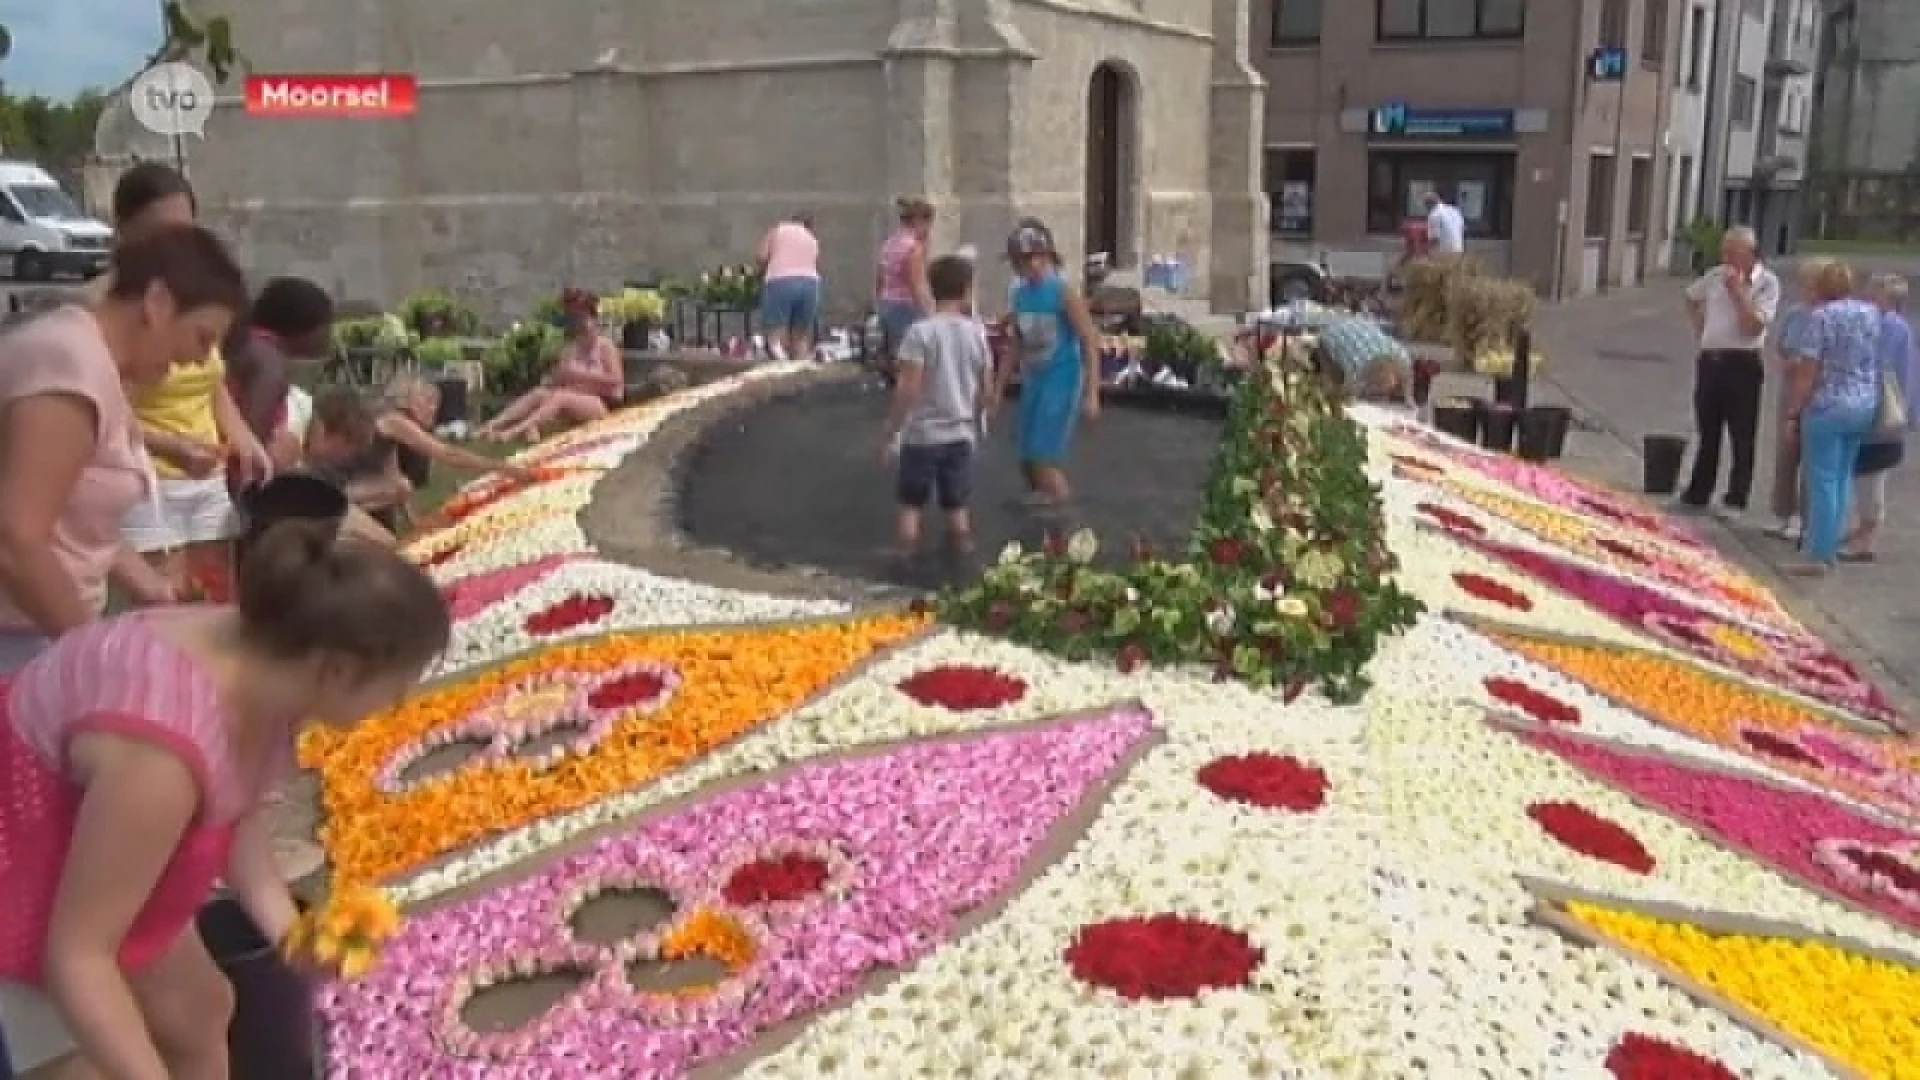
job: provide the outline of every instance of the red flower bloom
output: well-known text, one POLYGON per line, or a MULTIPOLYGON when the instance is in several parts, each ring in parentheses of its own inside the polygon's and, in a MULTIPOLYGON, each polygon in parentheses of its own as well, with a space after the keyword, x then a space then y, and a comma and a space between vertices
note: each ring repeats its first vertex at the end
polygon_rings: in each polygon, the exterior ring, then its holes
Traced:
POLYGON ((1064 533, 1056 529, 1049 529, 1043 534, 1042 549, 1044 554, 1051 558, 1060 558, 1066 556, 1068 545, 1068 540, 1064 533))
POLYGON ((444 565, 459 556, 464 551, 464 544, 455 544, 422 560, 422 565, 427 568, 434 568, 444 565))
POLYGON ((1793 741, 1762 729, 1752 728, 1743 728, 1740 733, 1741 741, 1752 749, 1762 754, 1806 767, 1824 770, 1826 764, 1818 757, 1793 741))
POLYGON ((985 710, 1003 707, 1019 701, 1029 689, 1023 680, 989 668, 963 665, 943 665, 919 672, 901 681, 896 688, 921 705, 957 711, 985 710))
POLYGON ((1246 553, 1245 545, 1238 539, 1231 537, 1221 537, 1212 541, 1208 546, 1208 556, 1216 564, 1222 566, 1238 566, 1243 560, 1246 553))
POLYGON ((1645 565, 1648 561, 1644 554, 1635 546, 1604 535, 1594 535, 1593 542, 1603 550, 1634 565, 1645 565))
POLYGON ((595 688, 587 697, 590 708, 603 711, 627 709, 655 702, 666 692, 666 681, 657 672, 642 670, 626 673, 595 688))
POLYGON ((1868 881, 1882 882, 1884 888, 1912 902, 1920 902, 1920 868, 1903 859, 1893 851, 1847 843, 1836 846, 1835 853, 1868 881))
POLYGON ((1503 583, 1480 574, 1466 571, 1456 571, 1453 576, 1453 581, 1463 592, 1483 600, 1520 611, 1530 611, 1533 607, 1532 601, 1517 590, 1503 583))
POLYGON ((1482 684, 1491 697, 1500 702, 1511 706, 1542 723, 1571 726, 1580 724, 1581 716, 1578 708, 1518 680, 1501 677, 1488 677, 1482 684))
POLYGON ((527 617, 524 623, 524 630, 531 635, 552 635, 595 623, 609 615, 615 607, 615 600, 609 596, 574 594, 527 617))
POLYGON ((995 601, 989 608, 986 615, 986 625, 989 630, 999 631, 1011 626, 1017 616, 1017 612, 1014 606, 1006 601, 995 601))
POLYGON ((1651 873, 1657 863, 1634 835, 1623 827, 1577 804, 1558 801, 1532 804, 1526 812, 1542 829, 1566 847, 1591 858, 1612 863, 1639 874, 1651 873))
POLYGON ((728 903, 740 906, 790 902, 816 894, 824 888, 830 876, 830 867, 818 857, 796 853, 758 859, 735 870, 723 886, 722 895, 728 903))
POLYGON ((1146 651, 1139 643, 1129 642, 1118 651, 1116 659, 1118 668, 1122 673, 1132 673, 1145 666, 1147 660, 1146 651))
POLYGON ((1352 629, 1358 623, 1361 612, 1361 599, 1352 589, 1341 588, 1333 591, 1325 597, 1323 610, 1333 629, 1343 631, 1352 629))
POLYGON ((1252 943, 1246 934, 1200 920, 1169 914, 1148 917, 1115 919, 1081 928, 1063 956, 1074 976, 1087 984, 1111 990, 1130 1001, 1193 998, 1208 990, 1246 987, 1265 954, 1252 943))
POLYGON ((1739 1076, 1730 1069, 1702 1055, 1651 1036, 1629 1032, 1609 1051, 1604 1065, 1619 1080, 1740 1080, 1739 1076))
POLYGON ((1291 757, 1256 751, 1247 755, 1219 758, 1202 767, 1195 775, 1201 785, 1220 798, 1262 808, 1306 812, 1321 809, 1330 786, 1324 770, 1291 757))

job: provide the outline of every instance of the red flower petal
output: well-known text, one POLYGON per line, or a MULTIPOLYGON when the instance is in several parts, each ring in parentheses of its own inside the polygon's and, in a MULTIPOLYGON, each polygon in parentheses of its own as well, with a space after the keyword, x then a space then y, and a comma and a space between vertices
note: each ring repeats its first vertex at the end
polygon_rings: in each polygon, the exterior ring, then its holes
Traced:
POLYGON ((1246 987, 1265 954, 1244 933, 1204 921, 1169 913, 1149 917, 1115 919, 1081 928, 1063 955, 1074 976, 1083 982, 1115 992, 1127 1000, 1161 1001, 1196 997, 1208 990, 1246 987))
POLYGON ((1598 860, 1612 863, 1639 874, 1651 873, 1657 863, 1631 831, 1577 804, 1566 802, 1547 802, 1530 805, 1527 813, 1544 831, 1569 849, 1598 860))
POLYGON ((464 544, 454 544, 422 560, 422 565, 427 568, 434 568, 444 565, 459 556, 464 550, 464 544))
POLYGON ((1453 581, 1462 591, 1483 600, 1521 611, 1527 611, 1533 608, 1532 601, 1517 590, 1503 583, 1480 574, 1466 571, 1458 571, 1453 574, 1453 581))
POLYGON ((639 670, 626 673, 600 685, 590 692, 587 700, 591 708, 604 711, 626 709, 657 701, 666 690, 666 680, 657 671, 639 670))
POLYGON ((1325 804, 1329 783, 1324 770, 1291 757, 1257 752, 1248 755, 1218 758, 1203 767, 1195 774, 1201 785, 1220 798, 1262 808, 1306 812, 1319 809, 1325 804))
POLYGON ((1746 745, 1759 753, 1813 769, 1825 769, 1825 762, 1796 742, 1762 729, 1744 727, 1740 732, 1741 739, 1746 745))
POLYGON ((1567 726, 1574 726, 1580 724, 1581 714, 1577 707, 1515 679, 1500 677, 1487 677, 1482 684, 1494 700, 1518 709, 1534 719, 1543 723, 1567 726))
POLYGON ((1447 529, 1478 535, 1485 534, 1484 526, 1474 518, 1464 513, 1436 503, 1422 502, 1416 508, 1447 529))
POLYGON ((737 906, 792 902, 818 893, 825 887, 831 871, 826 862, 816 857, 797 853, 789 853, 757 860, 740 867, 731 874, 722 889, 724 900, 737 906))
POLYGON ((525 632, 534 635, 550 635, 564 632, 600 621, 612 612, 615 606, 615 600, 609 596, 575 594, 529 616, 524 623, 525 632))
POLYGON ((1834 854, 1868 883, 1912 905, 1920 906, 1920 868, 1896 851, 1852 843, 1844 843, 1835 846, 1834 854))
POLYGON ((919 672, 901 681, 896 688, 921 705, 957 711, 987 710, 1006 706, 1023 699, 1028 685, 1022 680, 990 668, 964 665, 944 665, 919 672))
POLYGON ((1726 1066, 1692 1051, 1650 1036, 1629 1032, 1609 1051, 1604 1064, 1617 1080, 1740 1080, 1739 1076, 1726 1066))

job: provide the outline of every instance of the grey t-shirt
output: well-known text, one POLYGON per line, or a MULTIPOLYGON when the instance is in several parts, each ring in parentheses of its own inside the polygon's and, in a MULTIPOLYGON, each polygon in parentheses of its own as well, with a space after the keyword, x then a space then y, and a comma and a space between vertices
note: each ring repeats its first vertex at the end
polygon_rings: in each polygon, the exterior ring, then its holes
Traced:
POLYGON ((911 445, 936 445, 977 439, 981 397, 992 367, 991 351, 984 327, 975 319, 949 313, 936 313, 911 326, 899 347, 899 361, 924 367, 923 390, 903 429, 903 443, 911 445))

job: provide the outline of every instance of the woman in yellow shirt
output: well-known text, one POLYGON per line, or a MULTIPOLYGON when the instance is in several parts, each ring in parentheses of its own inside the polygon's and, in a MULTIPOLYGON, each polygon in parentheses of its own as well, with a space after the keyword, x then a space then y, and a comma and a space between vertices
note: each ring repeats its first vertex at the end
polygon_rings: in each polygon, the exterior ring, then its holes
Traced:
MULTIPOLYGON (((223 567, 228 556, 227 543, 237 532, 227 468, 231 461, 237 481, 245 486, 267 479, 272 459, 249 428, 227 389, 224 360, 216 347, 201 364, 177 365, 161 384, 129 395, 159 478, 153 497, 136 506, 124 526, 128 544, 148 557, 184 591, 208 569, 223 567)), ((160 226, 194 220, 197 205, 190 185, 178 171, 154 161, 137 164, 118 181, 113 198, 116 231, 122 240, 138 236, 160 226)))

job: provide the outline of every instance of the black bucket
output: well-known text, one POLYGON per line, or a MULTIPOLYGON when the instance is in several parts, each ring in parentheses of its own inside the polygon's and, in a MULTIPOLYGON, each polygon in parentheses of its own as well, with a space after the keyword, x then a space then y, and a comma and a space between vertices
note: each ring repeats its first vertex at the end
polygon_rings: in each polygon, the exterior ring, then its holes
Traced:
POLYGON ((234 987, 235 1007, 228 1034, 231 1080, 304 1080, 318 1075, 318 1060, 313 988, 306 978, 282 958, 232 896, 222 893, 215 896, 197 915, 197 929, 214 962, 234 987))
POLYGON ((1432 423, 1437 430, 1469 443, 1477 442, 1480 429, 1479 411, 1473 403, 1457 401, 1445 401, 1432 408, 1432 423))
POLYGON ((1688 442, 1687 438, 1671 435, 1649 435, 1643 439, 1643 492, 1653 495, 1670 495, 1677 491, 1688 442))
POLYGON ((459 376, 448 375, 436 378, 434 384, 438 393, 438 404, 433 424, 436 429, 452 423, 469 421, 470 393, 468 380, 459 376))
POLYGON ((306 520, 338 523, 344 521, 349 509, 348 497, 338 486, 311 474, 291 473, 276 477, 264 484, 242 493, 237 504, 244 521, 244 527, 234 546, 236 566, 271 525, 288 520, 306 520))
POLYGON ((1519 417, 1512 407, 1501 403, 1482 403, 1479 410, 1480 445, 1487 449, 1502 452, 1510 452, 1513 448, 1519 417))
POLYGON ((1559 459, 1563 456, 1572 421, 1571 409, 1560 406, 1531 406, 1521 415, 1518 428, 1517 455, 1530 462, 1545 462, 1559 459))

